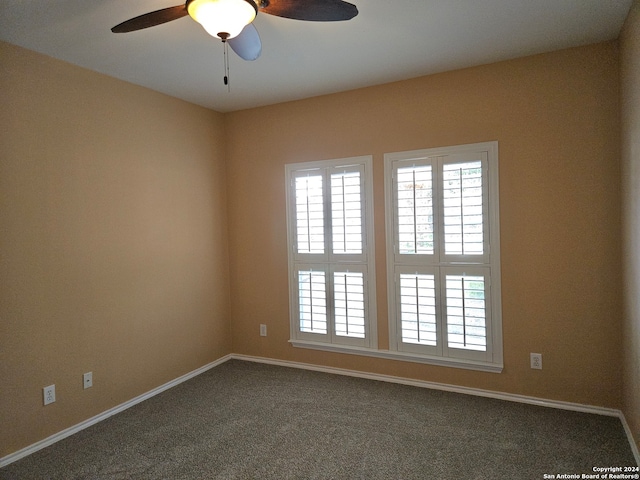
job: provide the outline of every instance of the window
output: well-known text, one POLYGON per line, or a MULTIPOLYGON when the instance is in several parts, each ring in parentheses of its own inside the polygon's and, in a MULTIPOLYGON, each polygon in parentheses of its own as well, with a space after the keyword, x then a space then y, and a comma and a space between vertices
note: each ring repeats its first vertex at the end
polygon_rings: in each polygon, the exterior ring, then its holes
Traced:
POLYGON ((285 165, 287 213, 291 344, 300 347, 495 372, 503 370, 500 282, 498 186, 498 158, 497 141, 472 145, 386 154, 384 161, 389 349, 378 349, 374 258, 372 156, 285 165))
POLYGON ((359 157, 335 160, 286 165, 290 288, 291 340, 300 345, 344 345, 369 348, 377 345, 376 335, 375 280, 372 213, 372 157, 359 157))
POLYGON ((421 356, 436 363, 501 369, 502 359, 498 199, 498 162, 496 141, 481 144, 389 154, 385 155, 385 182, 387 229, 387 271, 388 275, 390 350, 421 356))

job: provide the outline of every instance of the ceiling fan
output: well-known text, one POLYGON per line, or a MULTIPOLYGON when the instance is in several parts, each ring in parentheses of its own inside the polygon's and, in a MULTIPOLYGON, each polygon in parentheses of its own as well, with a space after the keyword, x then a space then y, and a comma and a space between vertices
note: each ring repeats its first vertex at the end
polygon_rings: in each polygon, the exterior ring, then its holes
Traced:
POLYGON ((259 11, 272 15, 287 18, 307 21, 328 22, 349 20, 359 14, 356 6, 341 0, 187 0, 185 4, 162 9, 141 15, 118 24, 111 29, 114 33, 132 32, 172 21, 188 15, 203 26, 208 33, 228 44, 243 60, 255 60, 260 56, 262 49, 261 40, 255 27, 252 23, 259 11))

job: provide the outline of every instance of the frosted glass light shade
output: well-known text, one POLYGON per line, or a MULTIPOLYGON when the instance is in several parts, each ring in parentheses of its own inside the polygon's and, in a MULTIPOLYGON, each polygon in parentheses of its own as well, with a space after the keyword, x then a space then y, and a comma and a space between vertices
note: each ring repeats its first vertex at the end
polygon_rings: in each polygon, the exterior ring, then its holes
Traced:
POLYGON ((190 16, 204 27, 205 30, 211 35, 218 38, 232 38, 236 36, 250 23, 254 20, 257 13, 257 8, 251 0, 193 0, 187 3, 187 9, 190 16), (224 33, 229 35, 222 35, 224 33))

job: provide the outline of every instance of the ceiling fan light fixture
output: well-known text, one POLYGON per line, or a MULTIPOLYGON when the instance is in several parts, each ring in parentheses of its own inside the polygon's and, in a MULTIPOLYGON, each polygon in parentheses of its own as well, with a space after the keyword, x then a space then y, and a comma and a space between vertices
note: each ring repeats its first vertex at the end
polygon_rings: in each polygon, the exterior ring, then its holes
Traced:
POLYGON ((187 10, 190 16, 204 27, 204 28, 210 35, 224 40, 235 37, 241 33, 245 26, 252 22, 255 18, 258 10, 256 4, 251 0, 191 0, 187 2, 187 10))

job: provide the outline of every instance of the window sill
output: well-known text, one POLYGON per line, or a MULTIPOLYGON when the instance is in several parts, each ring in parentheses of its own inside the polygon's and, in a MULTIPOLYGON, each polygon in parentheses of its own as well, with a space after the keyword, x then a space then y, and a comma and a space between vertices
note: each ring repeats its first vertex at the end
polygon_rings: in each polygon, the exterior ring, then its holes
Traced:
POLYGON ((387 359, 434 365, 448 367, 473 370, 494 373, 501 373, 503 369, 503 364, 483 362, 451 358, 429 356, 397 351, 372 349, 368 348, 343 345, 330 344, 292 339, 288 341, 295 347, 319 350, 338 353, 359 355, 387 359))

